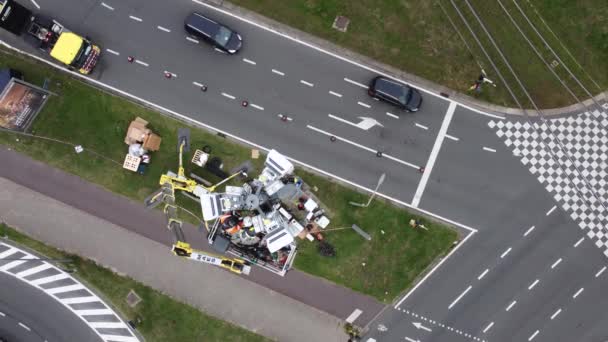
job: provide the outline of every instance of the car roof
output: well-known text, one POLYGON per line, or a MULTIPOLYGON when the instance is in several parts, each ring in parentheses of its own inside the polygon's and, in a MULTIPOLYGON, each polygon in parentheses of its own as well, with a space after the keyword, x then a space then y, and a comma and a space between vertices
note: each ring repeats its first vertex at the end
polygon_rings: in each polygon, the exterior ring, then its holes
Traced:
POLYGON ((398 98, 404 91, 408 92, 406 91, 410 88, 408 86, 399 82, 394 81, 390 79, 382 77, 377 77, 375 84, 375 89, 386 94, 398 98))
POLYGON ((219 29, 221 25, 217 22, 199 13, 194 12, 185 19, 185 25, 192 29, 197 31, 202 34, 209 36, 214 35, 219 29))

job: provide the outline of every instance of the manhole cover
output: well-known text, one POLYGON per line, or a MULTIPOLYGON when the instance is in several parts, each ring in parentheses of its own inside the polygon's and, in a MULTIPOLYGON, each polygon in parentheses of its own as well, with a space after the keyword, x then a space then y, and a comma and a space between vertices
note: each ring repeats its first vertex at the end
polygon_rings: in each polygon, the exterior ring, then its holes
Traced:
POLYGON ((133 290, 130 290, 126 298, 126 300, 129 306, 133 308, 134 307, 142 300, 133 290))
POLYGON ((334 21, 333 25, 332 26, 333 28, 338 30, 342 32, 346 32, 350 21, 347 17, 341 16, 337 16, 334 21))

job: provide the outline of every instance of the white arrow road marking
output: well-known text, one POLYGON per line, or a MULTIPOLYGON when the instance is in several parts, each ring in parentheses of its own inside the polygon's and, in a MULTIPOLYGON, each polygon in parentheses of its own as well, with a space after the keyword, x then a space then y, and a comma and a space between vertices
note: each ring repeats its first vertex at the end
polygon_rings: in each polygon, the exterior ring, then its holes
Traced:
POLYGON ((433 330, 423 325, 421 324, 423 323, 417 322, 413 322, 412 324, 418 329, 424 330, 430 332, 433 330))
POLYGON ((345 119, 339 117, 332 114, 327 114, 331 118, 350 125, 364 130, 368 130, 376 125, 381 126, 379 127, 384 127, 383 125, 376 120, 372 118, 366 117, 358 117, 362 120, 358 123, 354 123, 345 119))

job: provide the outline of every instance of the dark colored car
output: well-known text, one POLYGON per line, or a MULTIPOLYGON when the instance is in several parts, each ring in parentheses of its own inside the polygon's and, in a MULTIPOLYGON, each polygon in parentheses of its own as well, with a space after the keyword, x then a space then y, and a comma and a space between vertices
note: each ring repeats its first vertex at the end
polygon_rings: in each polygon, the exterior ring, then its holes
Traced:
POLYGON ((422 98, 418 90, 409 86, 382 76, 378 76, 373 78, 369 85, 368 92, 369 95, 375 98, 383 100, 399 107, 409 112, 414 112, 418 111, 422 102, 422 98))
POLYGON ((229 54, 236 54, 242 46, 242 37, 236 32, 226 26, 219 23, 199 13, 196 12, 189 15, 186 19, 184 25, 186 31, 190 35, 203 40, 221 50, 229 54))

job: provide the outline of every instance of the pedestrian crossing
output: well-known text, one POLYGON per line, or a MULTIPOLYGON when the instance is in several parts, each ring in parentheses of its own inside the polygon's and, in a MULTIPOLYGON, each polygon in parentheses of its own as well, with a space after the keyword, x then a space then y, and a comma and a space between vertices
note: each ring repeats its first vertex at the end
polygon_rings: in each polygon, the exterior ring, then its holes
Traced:
POLYGON ((104 342, 140 342, 128 325, 120 318, 118 314, 93 292, 88 289, 81 283, 67 273, 53 265, 28 252, 5 243, 0 243, 0 271, 39 289, 55 299, 71 311, 90 327, 104 342))
POLYGON ((607 185, 608 179, 608 116, 606 112, 596 110, 576 115, 531 123, 527 121, 500 120, 492 121, 488 124, 521 161, 561 206, 604 254, 608 257, 608 200, 606 196, 608 189, 607 185))

